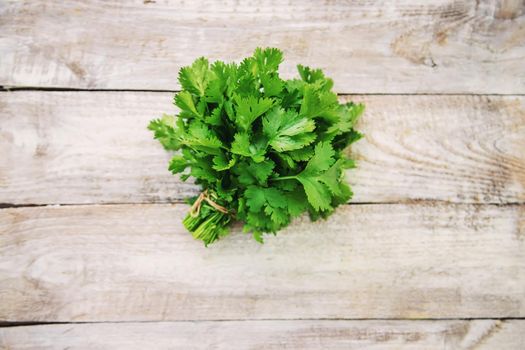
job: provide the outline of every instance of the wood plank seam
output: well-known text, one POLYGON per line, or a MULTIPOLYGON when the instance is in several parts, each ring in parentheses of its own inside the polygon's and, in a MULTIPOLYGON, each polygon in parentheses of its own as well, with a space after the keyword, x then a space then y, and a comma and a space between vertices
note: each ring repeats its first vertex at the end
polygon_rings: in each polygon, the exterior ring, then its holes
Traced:
MULTIPOLYGON (((342 207, 347 206, 366 206, 411 205, 417 204, 426 206, 440 204, 463 205, 485 206, 504 207, 516 207, 525 206, 524 202, 491 203, 480 203, 458 202, 454 202, 438 200, 406 200, 402 201, 382 202, 349 202, 341 205, 342 207)), ((39 204, 22 204, 0 203, 0 211, 6 209, 26 208, 47 207, 51 208, 58 207, 73 207, 77 206, 81 207, 90 206, 128 206, 149 204, 154 205, 184 205, 187 203, 183 200, 176 200, 178 201, 164 202, 151 202, 147 203, 139 202, 117 202, 95 203, 61 203, 39 204)))
MULTIPOLYGON (((54 92, 120 92, 169 93, 179 93, 181 90, 176 89, 109 89, 97 88, 99 89, 76 88, 39 87, 37 86, 0 86, 0 92, 12 92, 31 91, 54 92)), ((387 93, 373 92, 365 93, 341 92, 336 94, 340 97, 351 96, 468 96, 472 97, 476 96, 480 97, 484 96, 489 97, 496 97, 500 96, 513 97, 521 97, 525 96, 525 93, 459 93, 455 92, 449 93, 427 93, 423 92, 405 93, 387 93)))
POLYGON ((394 317, 392 318, 256 318, 208 319, 200 319, 196 320, 192 319, 162 320, 146 320, 142 321, 138 320, 122 321, 26 321, 18 321, 0 322, 0 328, 20 327, 41 325, 82 324, 106 324, 147 323, 178 323, 219 322, 240 322, 244 321, 251 322, 262 322, 283 321, 287 322, 300 321, 408 321, 412 322, 429 321, 463 321, 486 320, 498 320, 502 321, 525 320, 525 317, 454 317, 432 318, 398 318, 394 317))

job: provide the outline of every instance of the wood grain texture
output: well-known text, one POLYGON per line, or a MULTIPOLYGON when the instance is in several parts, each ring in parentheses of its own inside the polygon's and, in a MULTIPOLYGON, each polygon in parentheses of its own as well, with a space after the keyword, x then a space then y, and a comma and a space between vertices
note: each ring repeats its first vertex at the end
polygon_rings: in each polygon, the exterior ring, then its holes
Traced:
POLYGON ((115 323, 95 324, 65 324, 0 328, 0 347, 11 350, 28 349, 110 349, 114 350, 171 349, 222 349, 226 350, 269 349, 333 350, 338 349, 411 349, 415 350, 490 349, 521 350, 525 342, 525 320, 419 321, 302 321, 242 321, 206 322, 115 323))
POLYGON ((140 321, 187 320, 408 318, 493 318, 525 316, 525 206, 417 204, 413 205, 365 205, 343 206, 328 221, 312 223, 304 217, 276 236, 267 237, 264 246, 237 230, 225 239, 206 249, 186 232, 180 221, 189 209, 184 205, 103 205, 0 209, 0 321, 19 322, 52 321, 140 321))
MULTIPOLYGON (((38 92, 20 91, 0 93, 0 203, 27 204, 170 202, 198 193, 198 188, 189 183, 184 183, 167 171, 169 156, 146 128, 148 121, 164 112, 174 112, 171 93, 121 92, 38 92)), ((525 97, 471 96, 343 96, 342 100, 363 101, 368 107, 358 127, 367 136, 353 147, 353 152, 358 161, 358 169, 349 171, 347 176, 355 192, 354 202, 401 202, 415 200, 431 200, 473 203, 525 203, 525 97)))
POLYGON ((525 94, 525 71, 522 64, 525 59, 525 6, 522 1, 408 0, 394 2, 378 1, 258 1, 142 1, 40 1, 3 1, 0 7, 0 86, 24 86, 119 89, 155 89, 172 90, 177 88, 176 77, 178 69, 200 56, 226 60, 238 60, 250 54, 256 46, 275 46, 284 50, 287 59, 282 71, 288 77, 295 73, 295 64, 300 63, 321 67, 336 80, 336 90, 341 93, 480 93, 525 94))

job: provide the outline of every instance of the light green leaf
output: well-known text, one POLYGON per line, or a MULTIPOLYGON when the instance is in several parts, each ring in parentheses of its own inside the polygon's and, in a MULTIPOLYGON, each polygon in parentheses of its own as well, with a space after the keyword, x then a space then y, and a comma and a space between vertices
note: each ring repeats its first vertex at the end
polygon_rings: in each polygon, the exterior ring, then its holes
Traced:
POLYGON ((335 152, 332 147, 330 143, 326 142, 317 143, 314 149, 314 154, 307 164, 303 174, 317 174, 326 170, 334 163, 334 158, 335 152))
POLYGON ((252 141, 248 132, 240 132, 234 135, 234 140, 231 146, 231 152, 245 157, 250 157, 256 162, 261 162, 265 160, 265 149, 264 144, 260 141, 252 141))
POLYGON ((258 98, 254 96, 251 96, 244 98, 236 96, 238 97, 235 100, 237 104, 236 113, 236 121, 239 126, 241 130, 247 131, 255 120, 273 106, 273 100, 269 98, 258 98))
POLYGON ((228 159, 225 154, 222 151, 220 154, 216 155, 213 159, 213 169, 219 171, 223 171, 227 170, 231 168, 235 165, 236 161, 235 158, 228 159))
POLYGON ((268 137, 270 146, 275 150, 279 152, 289 151, 303 148, 314 141, 317 136, 312 132, 315 128, 315 121, 301 116, 293 110, 285 111, 280 108, 273 108, 263 119, 263 132, 268 137))
POLYGON ((201 96, 205 96, 205 91, 208 84, 209 74, 209 64, 207 58, 202 57, 194 61, 194 62, 191 66, 183 67, 179 72, 179 81, 183 89, 188 91, 196 95, 201 96))
POLYGON ((182 91, 175 95, 175 105, 181 109, 181 116, 186 117, 192 116, 197 117, 202 117, 202 113, 199 113, 194 103, 192 95, 187 91, 182 91))

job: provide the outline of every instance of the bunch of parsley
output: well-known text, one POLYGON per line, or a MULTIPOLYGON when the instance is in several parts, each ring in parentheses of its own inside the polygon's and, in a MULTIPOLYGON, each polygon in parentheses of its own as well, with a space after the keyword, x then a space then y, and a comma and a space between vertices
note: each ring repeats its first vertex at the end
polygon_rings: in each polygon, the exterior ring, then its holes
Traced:
POLYGON ((239 64, 217 61, 210 65, 206 58, 199 58, 192 65, 181 69, 178 78, 183 90, 175 95, 174 104, 181 109, 177 116, 166 115, 150 122, 149 127, 166 150, 177 151, 168 167, 174 174, 181 173, 184 181, 191 176, 202 187, 203 193, 190 201, 198 201, 184 220, 184 225, 195 238, 203 240, 206 245, 227 234, 229 225, 236 220, 243 221, 245 232, 252 232, 255 239, 262 243, 262 233, 274 233, 289 224, 293 218, 307 211, 313 220, 330 215, 337 206, 348 201, 353 193, 343 178, 345 169, 354 167, 354 161, 345 157, 343 149, 363 136, 354 129, 354 124, 363 111, 364 105, 351 103, 339 104, 336 93, 332 92, 333 81, 325 76, 321 70, 297 65, 301 79, 283 80, 279 77, 278 68, 283 59, 283 53, 275 48, 257 49, 252 56, 245 59, 239 64))

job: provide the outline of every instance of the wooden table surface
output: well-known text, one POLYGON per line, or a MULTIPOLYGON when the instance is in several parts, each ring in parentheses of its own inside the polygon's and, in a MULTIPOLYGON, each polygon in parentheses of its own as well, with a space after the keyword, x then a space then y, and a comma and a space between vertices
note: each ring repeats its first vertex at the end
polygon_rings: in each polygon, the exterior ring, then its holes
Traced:
POLYGON ((0 280, 0 349, 525 349, 525 2, 521 0, 283 1, 161 1, 16 1, 0 0, 0 280), (240 60, 259 46, 276 46, 286 52, 281 74, 292 78, 297 63, 321 67, 334 81, 341 100, 363 101, 368 109, 357 127, 367 136, 351 149, 359 167, 347 174, 356 196, 325 222, 312 223, 304 217, 261 245, 236 229, 233 234, 206 249, 183 229, 181 219, 189 209, 182 201, 200 189, 171 175, 166 168, 169 156, 146 129, 148 120, 175 109, 171 105, 178 69, 200 55, 223 60, 240 60))

